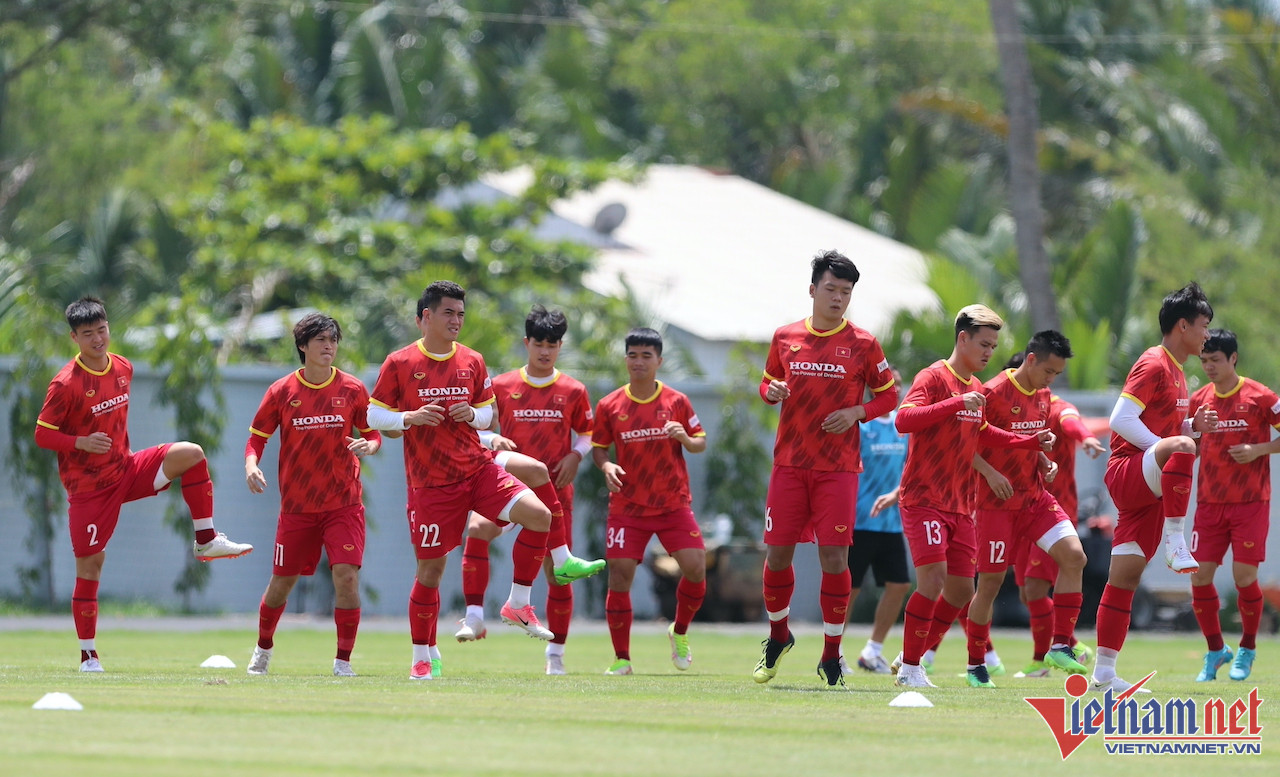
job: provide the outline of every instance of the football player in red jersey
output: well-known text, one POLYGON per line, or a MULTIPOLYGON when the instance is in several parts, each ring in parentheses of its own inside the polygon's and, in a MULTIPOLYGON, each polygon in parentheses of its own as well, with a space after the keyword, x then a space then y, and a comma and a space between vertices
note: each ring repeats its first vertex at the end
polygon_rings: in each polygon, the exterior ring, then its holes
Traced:
MULTIPOLYGON (((961 309, 954 320, 955 342, 952 354, 919 372, 897 413, 896 429, 911 436, 900 491, 902 520, 916 570, 917 590, 908 598, 904 618, 904 650, 891 667, 897 669, 895 684, 912 687, 932 687, 920 662, 925 650, 936 642, 973 596, 976 565, 976 530, 972 512, 974 470, 972 461, 980 446, 1049 451, 1055 438, 1046 428, 1027 435, 1017 435, 989 424, 985 416, 986 397, 975 373, 985 368, 996 347, 1004 320, 984 305, 971 305, 961 309)), ((990 683, 984 663, 968 675, 984 683, 990 683)))
POLYGON ((104 305, 98 298, 84 297, 68 305, 65 314, 78 354, 52 380, 36 423, 35 440, 40 447, 57 452, 59 474, 69 497, 68 519, 76 569, 72 602, 73 616, 80 645, 80 672, 103 672, 95 645, 98 610, 98 591, 107 545, 117 525, 122 505, 166 490, 174 478, 180 478, 183 498, 191 512, 195 534, 193 553, 201 561, 242 556, 252 551, 252 545, 233 542, 213 528, 213 489, 204 452, 195 442, 173 442, 136 452, 130 449, 127 425, 133 367, 127 359, 109 351, 110 331, 104 305))
POLYGON ((598 402, 592 439, 594 463, 601 469, 610 495, 606 531, 606 556, 609 568, 605 611, 616 659, 605 674, 632 675, 630 644, 632 613, 630 593, 636 569, 654 534, 679 566, 682 576, 677 586, 675 620, 667 629, 675 668, 687 670, 693 660, 686 631, 705 598, 705 546, 691 507, 691 496, 684 454, 705 452, 707 438, 687 396, 657 379, 663 345, 660 333, 647 327, 630 330, 625 341, 629 382, 598 402), (614 447, 617 461, 609 459, 609 447, 614 447))
POLYGON ((457 342, 465 317, 465 290, 452 281, 437 281, 427 286, 416 305, 417 322, 422 338, 387 356, 370 397, 369 424, 374 429, 404 431, 404 454, 409 492, 408 516, 411 538, 418 561, 416 579, 409 597, 412 655, 410 679, 431 680, 440 604, 439 585, 449 552, 460 544, 470 510, 503 524, 509 522, 521 525, 512 553, 513 579, 510 595, 500 612, 502 620, 539 639, 548 640, 554 635, 542 626, 530 601, 531 588, 545 555, 551 510, 526 486, 494 463, 475 432, 492 424, 495 397, 484 359, 479 353, 457 342))
POLYGON ((779 661, 795 643, 788 625, 795 580, 792 563, 797 543, 816 542, 822 575, 819 593, 824 639, 817 671, 830 687, 843 683, 840 662, 841 643, 852 586, 848 562, 856 519, 858 474, 862 471, 859 424, 893 410, 898 393, 884 352, 875 337, 844 318, 860 274, 853 262, 836 251, 827 251, 812 260, 809 293, 813 301, 811 317, 779 328, 772 339, 759 392, 766 403, 781 405, 766 506, 764 542, 767 547, 762 589, 771 629, 752 677, 757 683, 767 683, 777 674, 779 661), (873 398, 864 404, 864 389, 871 390, 873 398))
POLYGON ((1146 566, 1163 544, 1165 563, 1176 572, 1190 574, 1199 567, 1184 543, 1183 523, 1188 511, 1198 437, 1217 428, 1217 412, 1207 403, 1191 412, 1183 363, 1190 357, 1200 355, 1214 312, 1200 286, 1194 282, 1164 297, 1159 313, 1162 342, 1146 350, 1131 369, 1110 417, 1112 451, 1104 480, 1118 512, 1108 580, 1100 600, 1097 617, 1097 651, 1093 676, 1095 689, 1111 688, 1119 694, 1132 686, 1116 675, 1117 658, 1129 630, 1132 601, 1146 566))
POLYGON ((1201 365, 1210 382, 1191 395, 1191 407, 1212 406, 1218 414, 1218 427, 1201 437, 1196 509, 1190 549, 1200 566, 1191 576, 1194 612, 1209 647, 1197 682, 1214 680, 1219 667, 1232 661, 1229 677, 1238 681, 1249 678, 1256 653, 1256 640, 1263 608, 1263 594, 1258 582, 1258 566, 1264 560, 1269 526, 1271 482, 1269 456, 1280 451, 1280 438, 1273 439, 1272 430, 1280 427, 1280 397, 1265 385, 1237 374, 1238 346, 1234 332, 1212 328, 1200 354, 1201 365), (1224 645, 1218 612, 1221 607, 1213 578, 1229 547, 1233 555, 1232 573, 1237 590, 1242 634, 1236 654, 1224 645))
MULTIPOLYGON (((527 365, 494 378, 498 417, 495 423, 502 433, 480 432, 488 447, 496 451, 495 462, 533 489, 552 510, 552 522, 544 568, 548 582, 547 624, 554 635, 546 650, 546 673, 553 675, 565 674, 563 656, 573 609, 573 593, 569 583, 596 574, 605 567, 605 560, 583 560, 571 554, 573 483, 581 462, 591 447, 592 409, 585 385, 555 368, 569 323, 562 312, 535 305, 525 320, 524 345, 528 353, 527 365)), ((462 578, 466 613, 456 637, 461 643, 482 638, 486 632, 484 624, 484 596, 488 581, 490 544, 503 530, 483 516, 472 513, 463 550, 462 578)))
POLYGON ((368 391, 360 380, 333 366, 342 335, 339 323, 327 315, 312 312, 298 321, 293 330, 294 343, 303 367, 274 382, 268 389, 253 420, 245 450, 246 483, 251 493, 263 493, 269 485, 259 465, 269 437, 278 429, 281 435, 278 471, 280 502, 272 575, 260 603, 258 640, 249 662, 248 675, 268 674, 276 628, 298 577, 314 575, 323 548, 327 555, 335 591, 334 619, 337 633, 337 649, 333 664, 334 676, 355 676, 350 660, 360 621, 359 570, 361 566, 366 533, 359 460, 380 450, 382 437, 367 424, 368 391))
MULTIPOLYGON (((1058 568, 1051 608, 1053 615, 1050 649, 1041 657, 1048 665, 1076 675, 1086 672, 1071 646, 1082 602, 1082 573, 1086 559, 1073 523, 1047 489, 1046 482, 1055 478, 1057 465, 1043 452, 983 446, 973 465, 984 478, 975 484, 978 586, 970 605, 967 626, 969 656, 968 683, 974 687, 989 685, 978 676, 989 674, 984 655, 988 650, 993 604, 1011 563, 1015 563, 1019 541, 1041 548, 1052 558, 1058 568)), ((1051 430, 1051 384, 1066 368, 1066 360, 1073 355, 1068 339, 1057 331, 1045 330, 1034 334, 1025 351, 1025 359, 1020 366, 1003 370, 984 384, 986 418, 990 424, 1021 433, 1051 430)))

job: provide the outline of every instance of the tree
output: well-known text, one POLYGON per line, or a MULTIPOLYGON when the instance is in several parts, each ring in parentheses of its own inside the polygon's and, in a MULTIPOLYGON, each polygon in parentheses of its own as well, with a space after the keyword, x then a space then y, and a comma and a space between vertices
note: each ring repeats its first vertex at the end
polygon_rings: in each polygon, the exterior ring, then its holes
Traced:
POLYGON ((1008 123, 1008 148, 1010 187, 1010 207, 1014 218, 1019 261, 1019 276, 1026 294, 1033 330, 1062 329, 1054 298, 1049 261, 1044 248, 1044 220, 1041 202, 1038 162, 1037 136, 1039 123, 1031 69, 1017 15, 1017 0, 990 0, 990 13, 995 31, 1008 123))

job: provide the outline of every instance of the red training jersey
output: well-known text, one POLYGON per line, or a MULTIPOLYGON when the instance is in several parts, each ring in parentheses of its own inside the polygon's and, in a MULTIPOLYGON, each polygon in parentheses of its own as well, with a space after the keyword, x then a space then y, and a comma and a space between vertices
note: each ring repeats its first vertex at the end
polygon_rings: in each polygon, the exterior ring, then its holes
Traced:
POLYGON ((95 454, 79 450, 57 452, 59 475, 68 495, 91 492, 113 485, 124 475, 130 452, 127 421, 133 367, 127 359, 109 352, 106 370, 97 373, 85 366, 78 355, 60 370, 49 385, 45 400, 37 419, 37 425, 76 437, 102 432, 111 438, 111 448, 106 453, 95 454))
MULTIPOLYGON (((908 452, 900 487, 900 504, 904 507, 927 507, 950 513, 969 514, 975 486, 972 459, 978 448, 979 433, 986 424, 983 408, 969 412, 961 405, 954 415, 939 423, 908 436, 908 452)), ((923 407, 984 388, 975 375, 965 382, 944 359, 920 371, 900 407, 923 407)))
MULTIPOLYGON (((1035 434, 1049 427, 1050 405, 1050 393, 1048 389, 1033 390, 1020 385, 1014 376, 1015 369, 1007 369, 1000 372, 983 385, 986 394, 985 419, 990 425, 1020 434, 1035 434)), ((995 496, 985 478, 978 476, 976 508, 994 510, 1015 510, 1023 508, 1040 496, 1044 488, 1043 477, 1039 468, 1039 452, 1034 450, 980 446, 979 453, 993 467, 1010 481, 1014 495, 1003 501, 995 496)))
POLYGON ((267 390, 251 424, 250 433, 265 439, 280 429, 280 452, 278 458, 278 476, 282 513, 309 513, 324 512, 361 503, 360 459, 347 449, 346 437, 358 436, 351 431, 371 432, 367 422, 368 393, 362 381, 333 367, 330 378, 321 384, 307 383, 300 369, 275 381, 267 390))
MULTIPOLYGON (((448 408, 461 402, 480 408, 495 401, 493 389, 483 358, 478 352, 455 342, 449 355, 440 358, 430 354, 421 339, 392 353, 382 364, 370 401, 395 412, 414 410, 432 403, 448 408)), ((403 433, 404 454, 408 487, 413 488, 444 486, 462 481, 492 460, 489 451, 483 447, 475 430, 470 425, 452 420, 447 415, 439 426, 412 426, 403 433)))
POLYGON ((834 329, 822 333, 814 329, 809 318, 777 329, 773 335, 764 371, 765 379, 786 381, 791 393, 782 403, 774 451, 774 464, 820 471, 861 472, 859 424, 843 434, 829 434, 820 429, 824 419, 835 410, 863 404, 864 388, 869 387, 877 394, 893 387, 893 377, 881 346, 874 336, 846 320, 834 329))
POLYGON ((1079 411, 1074 405, 1056 395, 1052 395, 1050 402, 1049 428, 1055 435, 1057 440, 1052 450, 1046 455, 1059 466, 1055 480, 1046 484, 1046 488, 1055 499, 1074 525, 1077 521, 1079 503, 1076 476, 1076 456, 1079 445, 1064 432, 1062 424, 1063 419, 1073 417, 1080 421, 1079 411))
POLYGON ((630 393, 629 386, 623 386, 607 395, 597 404, 592 439, 593 446, 603 448, 616 446, 616 463, 624 470, 622 491, 610 494, 610 513, 639 516, 663 513, 687 507, 692 503, 683 445, 667 436, 663 428, 668 421, 679 421, 691 437, 706 436, 687 396, 658 380, 658 388, 650 398, 636 398, 630 393))
POLYGON ((557 371, 550 383, 539 386, 530 383, 525 368, 499 375, 492 381, 497 403, 500 433, 516 443, 518 451, 534 458, 551 467, 563 460, 572 450, 575 434, 591 435, 593 414, 586 387, 576 379, 557 371))
POLYGON ((1212 383, 1197 390, 1191 399, 1190 408, 1207 404, 1217 411, 1219 422, 1215 431, 1204 433, 1200 440, 1200 458, 1197 494, 1197 503, 1231 504, 1269 501, 1271 491, 1270 456, 1263 455, 1246 464, 1237 463, 1228 452, 1229 447, 1240 444, 1264 444, 1271 441, 1273 428, 1280 428, 1280 397, 1266 386, 1251 379, 1241 377, 1236 387, 1225 394, 1219 394, 1212 383))
MULTIPOLYGON (((1139 418, 1151 432, 1162 439, 1180 434, 1182 420, 1187 417, 1189 402, 1184 368, 1163 345, 1148 348, 1138 359, 1128 374, 1121 395, 1137 403, 1142 409, 1139 418)), ((1117 459, 1142 454, 1143 450, 1123 438, 1120 434, 1113 432, 1111 442, 1111 459, 1117 459)))

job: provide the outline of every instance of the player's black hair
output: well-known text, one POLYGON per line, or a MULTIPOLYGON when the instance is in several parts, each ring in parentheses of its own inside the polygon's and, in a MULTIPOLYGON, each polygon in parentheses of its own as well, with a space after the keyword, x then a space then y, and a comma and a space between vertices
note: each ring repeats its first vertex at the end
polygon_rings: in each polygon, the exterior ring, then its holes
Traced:
POLYGON ((1027 345, 1025 352, 1035 354, 1039 360, 1052 355, 1066 359, 1071 358, 1073 354, 1069 339, 1061 333, 1054 330, 1043 330, 1034 334, 1027 345))
POLYGON ((83 326, 107 320, 105 307, 101 299, 91 296, 85 296, 68 305, 65 311, 66 320, 72 332, 83 326))
POLYGON ((1231 330, 1216 328, 1208 331, 1209 336, 1202 349, 1202 353, 1220 352, 1229 359, 1234 354, 1238 353, 1237 335, 1231 330))
POLYGON ((1194 281, 1182 288, 1167 295, 1162 302, 1158 318, 1162 335, 1169 335, 1177 323, 1182 319, 1192 323, 1200 316, 1205 316, 1212 322, 1214 312, 1202 288, 1194 281))
POLYGON ((340 326, 334 318, 318 312, 308 314, 298 321, 293 330, 296 348, 300 361, 305 365, 305 355, 302 350, 311 340, 323 334, 330 334, 336 342, 341 342, 342 334, 340 326))
POLYGON ((568 327, 567 320, 563 312, 559 310, 548 311, 543 305, 536 304, 532 308, 525 321, 525 334, 528 339, 551 343, 560 342, 566 333, 568 327))
POLYGON ((1026 355, 1026 351, 1020 351, 1010 356, 1002 368, 1002 370, 1015 369, 1021 366, 1025 361, 1026 355))
POLYGON ((439 280, 432 283, 425 288, 417 304, 417 315, 420 319, 424 311, 428 309, 434 311, 443 299, 448 298, 465 302, 466 290, 453 281, 439 280))
POLYGON ((860 278, 860 274, 853 262, 842 254, 834 250, 828 250, 817 255, 812 261, 811 283, 816 284, 820 281, 824 273, 829 272, 838 279, 849 281, 855 285, 860 278))
POLYGON ((661 336, 656 330, 646 327, 637 327, 630 330, 627 335, 625 341, 625 347, 629 349, 636 346, 650 346, 654 348, 659 356, 662 354, 663 346, 663 341, 661 336))

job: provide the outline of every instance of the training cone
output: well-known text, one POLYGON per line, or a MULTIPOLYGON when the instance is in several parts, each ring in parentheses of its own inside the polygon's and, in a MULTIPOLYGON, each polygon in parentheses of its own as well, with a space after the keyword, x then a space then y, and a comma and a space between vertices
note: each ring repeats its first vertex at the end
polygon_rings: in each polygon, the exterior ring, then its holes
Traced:
POLYGON ((927 698, 917 691, 908 691, 900 694, 889 703, 889 706, 895 707, 930 708, 934 706, 927 698))
POLYGON ((236 664, 228 657, 224 655, 212 655, 200 665, 203 668, 236 668, 236 664))
POLYGON ((83 706, 68 694, 60 692, 53 692, 44 694, 31 708, 41 710, 83 710, 83 706))

